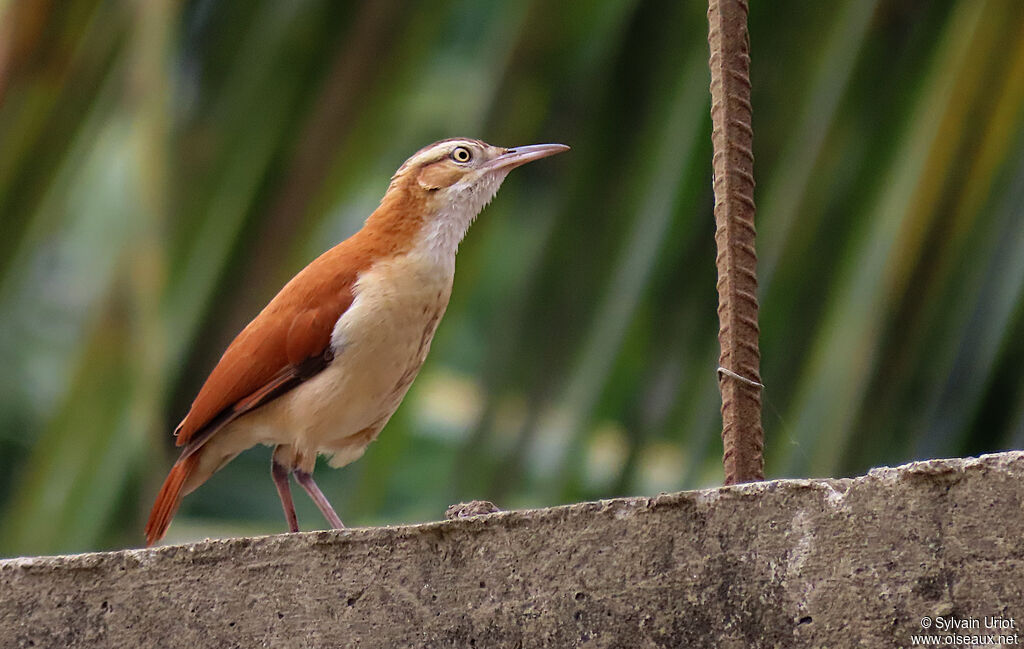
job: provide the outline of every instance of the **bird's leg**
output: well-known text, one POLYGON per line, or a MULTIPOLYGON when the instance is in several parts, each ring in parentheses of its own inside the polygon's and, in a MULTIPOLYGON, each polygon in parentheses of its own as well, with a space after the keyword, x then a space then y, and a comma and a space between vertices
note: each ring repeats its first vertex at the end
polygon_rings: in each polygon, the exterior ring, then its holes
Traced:
POLYGON ((290 532, 299 532, 296 514, 290 491, 289 478, 290 471, 272 457, 272 476, 280 498, 286 519, 288 523, 290 532))
POLYGON ((295 468, 294 472, 297 482, 303 487, 320 510, 332 527, 336 529, 342 529, 345 527, 337 514, 315 482, 311 474, 295 468))

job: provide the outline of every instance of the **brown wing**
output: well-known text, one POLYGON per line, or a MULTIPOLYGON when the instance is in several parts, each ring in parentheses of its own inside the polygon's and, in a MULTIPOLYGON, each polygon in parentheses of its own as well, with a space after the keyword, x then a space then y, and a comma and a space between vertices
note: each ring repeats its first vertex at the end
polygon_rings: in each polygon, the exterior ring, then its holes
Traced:
POLYGON ((353 302, 355 284, 359 274, 376 260, 407 251, 423 222, 414 216, 423 213, 423 192, 411 194, 397 173, 382 203, 359 232, 322 255, 300 272, 232 342, 201 389, 189 412, 175 431, 178 445, 185 447, 161 488, 146 526, 147 546, 163 537, 181 501, 183 489, 199 460, 198 454, 204 443, 232 420, 279 397, 324 369, 332 361, 331 334, 337 321, 353 302))
POLYGON ((189 412, 176 429, 177 445, 187 445, 182 457, 190 455, 226 424, 240 416, 282 395, 325 368, 333 358, 330 340, 335 323, 353 302, 353 288, 363 261, 360 255, 345 267, 339 264, 346 256, 340 245, 323 255, 300 272, 236 338, 229 346, 199 392, 189 412))
POLYGON ((177 444, 193 450, 231 420, 281 395, 324 368, 330 361, 330 337, 336 322, 352 303, 354 286, 359 274, 376 260, 399 254, 409 248, 423 223, 413 216, 423 212, 422 195, 409 193, 404 186, 393 186, 362 230, 317 258, 290 281, 267 306, 232 342, 201 389, 190 410, 176 430, 177 444))

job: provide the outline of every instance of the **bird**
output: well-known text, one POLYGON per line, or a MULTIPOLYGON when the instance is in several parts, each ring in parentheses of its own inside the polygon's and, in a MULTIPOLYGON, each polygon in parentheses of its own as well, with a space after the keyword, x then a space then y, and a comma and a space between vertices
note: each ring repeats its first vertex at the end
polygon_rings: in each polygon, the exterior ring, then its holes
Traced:
POLYGON ((322 254, 293 277, 227 347, 174 432, 180 453, 158 493, 145 528, 147 547, 163 538, 184 496, 189 494, 240 453, 259 444, 273 447, 271 472, 290 532, 300 531, 290 491, 290 475, 307 492, 332 528, 342 529, 344 524, 312 477, 318 455, 325 455, 331 467, 340 468, 360 458, 396 411, 425 360, 451 294, 458 246, 478 214, 493 198, 510 170, 569 149, 563 144, 542 144, 510 148, 493 146, 476 139, 451 138, 426 146, 407 159, 393 176, 380 203, 356 233, 322 254))

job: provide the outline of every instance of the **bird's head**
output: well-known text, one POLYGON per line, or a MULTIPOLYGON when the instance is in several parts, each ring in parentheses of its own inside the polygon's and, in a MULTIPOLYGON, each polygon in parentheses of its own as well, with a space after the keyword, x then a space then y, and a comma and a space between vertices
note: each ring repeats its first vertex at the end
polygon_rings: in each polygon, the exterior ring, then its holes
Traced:
POLYGON ((542 144, 511 148, 497 147, 475 139, 455 138, 440 141, 423 148, 408 159, 393 176, 388 194, 399 193, 406 200, 418 205, 428 220, 443 219, 465 227, 460 227, 462 235, 471 221, 491 200, 510 171, 521 165, 568 150, 568 146, 560 144, 542 144))
POLYGON ((543 144, 512 148, 497 147, 474 139, 455 138, 440 141, 425 147, 409 158, 395 174, 395 180, 414 181, 422 191, 436 194, 439 199, 454 198, 456 194, 492 187, 495 191, 509 171, 528 162, 569 150, 568 146, 557 144, 543 144))
POLYGON ((544 144, 510 148, 492 146, 476 139, 454 138, 436 142, 415 153, 395 173, 380 206, 366 223, 373 230, 387 232, 390 238, 415 239, 441 256, 452 256, 473 220, 494 196, 508 173, 513 169, 526 163, 569 150, 568 146, 560 144, 544 144))

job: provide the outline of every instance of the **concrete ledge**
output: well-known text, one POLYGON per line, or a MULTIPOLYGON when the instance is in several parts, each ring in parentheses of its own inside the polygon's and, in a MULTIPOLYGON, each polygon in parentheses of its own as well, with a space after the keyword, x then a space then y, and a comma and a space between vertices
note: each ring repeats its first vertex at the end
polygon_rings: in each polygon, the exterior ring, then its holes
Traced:
POLYGON ((1012 452, 971 459, 921 462, 845 480, 788 480, 643 498, 622 499, 532 511, 508 512, 416 526, 349 530, 218 541, 145 550, 0 561, 0 647, 588 647, 909 647, 927 615, 939 632, 940 619, 979 620, 982 629, 960 633, 1024 634, 1024 453, 1012 452), (1012 619, 1015 628, 984 629, 984 617, 1012 619))

